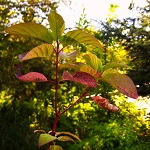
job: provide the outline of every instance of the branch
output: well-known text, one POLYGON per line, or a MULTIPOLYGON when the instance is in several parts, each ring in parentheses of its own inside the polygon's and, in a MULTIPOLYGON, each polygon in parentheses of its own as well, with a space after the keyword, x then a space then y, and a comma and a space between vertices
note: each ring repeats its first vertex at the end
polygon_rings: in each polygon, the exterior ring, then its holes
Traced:
POLYGON ((59 114, 60 116, 70 109, 71 108, 84 97, 88 94, 87 93, 91 90, 91 87, 89 87, 76 101, 70 105, 64 110, 59 114))

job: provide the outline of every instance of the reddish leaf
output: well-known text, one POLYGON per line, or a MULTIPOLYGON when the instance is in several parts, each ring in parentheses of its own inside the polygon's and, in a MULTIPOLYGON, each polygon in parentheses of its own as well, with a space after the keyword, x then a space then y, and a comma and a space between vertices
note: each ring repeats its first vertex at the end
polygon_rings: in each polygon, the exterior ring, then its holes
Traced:
POLYGON ((69 80, 83 84, 90 87, 96 87, 97 85, 97 84, 94 78, 89 74, 85 72, 76 72, 75 74, 71 75, 69 72, 65 71, 64 72, 62 76, 62 80, 69 80))
POLYGON ((102 79, 110 84, 114 87, 120 92, 124 94, 129 97, 136 99, 138 98, 138 96, 136 88, 132 80, 127 76, 116 72, 116 73, 112 70, 113 71, 108 71, 112 69, 110 69, 109 69, 105 71, 104 72, 102 75, 102 79))
POLYGON ((100 96, 96 96, 91 98, 94 100, 95 104, 96 103, 101 107, 107 110, 114 112, 116 112, 120 110, 119 108, 110 103, 109 102, 107 99, 100 96))
POLYGON ((30 72, 24 75, 23 75, 19 72, 18 72, 15 74, 18 79, 22 81, 29 82, 44 82, 48 81, 46 77, 42 74, 37 72, 30 72))

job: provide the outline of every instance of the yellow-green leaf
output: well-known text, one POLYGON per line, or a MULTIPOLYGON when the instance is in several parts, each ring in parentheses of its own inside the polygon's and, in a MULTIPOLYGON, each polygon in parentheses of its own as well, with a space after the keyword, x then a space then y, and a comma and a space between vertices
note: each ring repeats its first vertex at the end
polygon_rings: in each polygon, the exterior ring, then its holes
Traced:
POLYGON ((61 39, 61 44, 62 42, 63 46, 71 45, 77 43, 83 43, 81 44, 85 43, 83 44, 93 45, 93 46, 101 48, 102 47, 99 41, 93 36, 81 30, 77 30, 79 29, 71 31, 70 31, 65 34, 61 39))
POLYGON ((84 55, 84 57, 86 61, 87 65, 91 66, 91 67, 97 71, 101 71, 102 69, 102 63, 100 59, 95 55, 89 52, 89 53, 84 55))
POLYGON ((53 40, 51 33, 47 30, 47 28, 42 25, 34 23, 30 23, 30 22, 28 23, 22 23, 14 25, 12 25, 12 26, 5 29, 5 33, 6 31, 7 33, 21 37, 31 37, 39 39, 43 41, 51 44, 53 40))
POLYGON ((75 138, 80 141, 81 141, 79 137, 69 132, 56 132, 56 136, 63 135, 61 134, 65 135, 69 135, 75 138))
POLYGON ((68 136, 59 136, 57 139, 60 141, 70 141, 74 142, 74 140, 68 136))
POLYGON ((63 148, 61 146, 57 145, 52 145, 51 147, 50 145, 50 150, 63 150, 63 148))
POLYGON ((57 139, 55 136, 52 136, 48 134, 41 134, 39 137, 39 141, 38 145, 39 147, 48 143, 57 139))
POLYGON ((103 71, 111 68, 123 67, 127 67, 127 65, 121 63, 111 62, 112 63, 108 63, 103 67, 103 71))
POLYGON ((97 78, 98 76, 98 78, 101 77, 101 74, 99 73, 94 69, 87 65, 85 65, 81 67, 80 70, 80 71, 85 72, 91 75, 92 76, 97 78))
POLYGON ((41 57, 50 57, 54 49, 52 45, 50 44, 44 44, 40 45, 34 48, 30 51, 29 52, 24 54, 24 53, 19 55, 19 60, 24 61, 25 60, 41 57))
POLYGON ((59 38, 60 38, 60 37, 63 33, 65 28, 65 24, 63 18, 60 16, 62 15, 60 15, 54 11, 51 11, 48 17, 48 20, 50 24, 50 29, 52 30, 52 34, 55 41, 56 40, 59 38))

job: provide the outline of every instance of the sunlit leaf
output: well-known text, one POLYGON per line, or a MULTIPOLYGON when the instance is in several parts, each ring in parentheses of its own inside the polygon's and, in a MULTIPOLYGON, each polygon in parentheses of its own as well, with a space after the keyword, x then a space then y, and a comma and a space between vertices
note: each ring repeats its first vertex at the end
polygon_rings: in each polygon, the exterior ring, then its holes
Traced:
POLYGON ((39 139, 38 147, 39 145, 39 147, 48 143, 57 139, 55 136, 52 136, 48 134, 40 134, 39 139))
POLYGON ((96 47, 102 48, 100 47, 102 47, 98 40, 93 36, 81 30, 74 30, 72 31, 68 31, 63 37, 62 39, 61 37, 61 42, 63 45, 64 46, 65 46, 77 43, 82 43, 95 46, 96 47))
POLYGON ((50 24, 50 27, 52 31, 53 38, 56 40, 59 38, 60 38, 60 37, 63 33, 65 28, 65 24, 63 18, 60 16, 62 15, 60 15, 54 11, 51 11, 48 17, 48 20, 50 24))
POLYGON ((14 25, 13 25, 10 27, 5 29, 5 33, 6 32, 10 34, 15 35, 21 37, 19 36, 27 37, 31 37, 39 39, 43 41, 51 44, 53 40, 51 33, 47 30, 47 28, 42 25, 34 23, 33 23, 27 22, 29 23, 22 23, 14 25))
POLYGON ((80 71, 85 72, 91 75, 92 76, 98 78, 96 77, 101 78, 101 74, 99 73, 94 69, 87 65, 85 65, 81 67, 80 70, 80 71))
POLYGON ((75 138, 80 141, 81 141, 79 137, 69 132, 56 132, 56 136, 59 136, 63 134, 64 135, 69 135, 75 138))
POLYGON ((103 71, 111 68, 123 67, 127 67, 127 65, 120 63, 110 62, 112 63, 108 63, 103 67, 103 71))
POLYGON ((53 51, 54 50, 52 45, 50 44, 44 44, 40 45, 34 48, 30 51, 28 53, 22 54, 19 55, 19 59, 23 61, 25 60, 41 57, 50 57, 53 51))
POLYGON ((74 142, 75 141, 71 138, 67 136, 59 136, 57 139, 60 141, 70 141, 74 142))
POLYGON ((96 87, 97 85, 97 83, 93 77, 89 74, 85 72, 77 72, 74 74, 73 75, 66 71, 65 70, 62 76, 62 81, 67 80, 68 80, 80 83, 90 87, 96 87))
POLYGON ((114 73, 112 72, 111 74, 111 71, 106 70, 106 73, 104 70, 104 73, 102 75, 102 79, 109 83, 110 84, 114 87, 119 91, 129 97, 136 99, 138 98, 138 96, 136 88, 133 82, 128 76, 118 73, 114 73))
POLYGON ((94 100, 95 104, 96 103, 101 107, 105 109, 110 111, 115 112, 119 111, 120 109, 112 104, 111 105, 107 99, 100 96, 95 96, 91 98, 94 100))
POLYGON ((51 147, 50 145, 50 150, 63 150, 63 148, 61 146, 57 145, 52 145, 51 147))
POLYGON ((86 60, 87 65, 91 66, 91 67, 97 71, 101 71, 102 69, 102 61, 95 55, 89 52, 88 54, 84 55, 84 59, 86 60))
POLYGON ((62 51, 59 53, 60 58, 63 59, 70 58, 70 59, 75 57, 77 54, 77 50, 74 51, 69 53, 66 53, 62 51))
POLYGON ((37 72, 30 72, 28 73, 23 75, 19 72, 15 73, 15 75, 19 80, 27 82, 44 82, 48 81, 46 77, 42 74, 37 72))

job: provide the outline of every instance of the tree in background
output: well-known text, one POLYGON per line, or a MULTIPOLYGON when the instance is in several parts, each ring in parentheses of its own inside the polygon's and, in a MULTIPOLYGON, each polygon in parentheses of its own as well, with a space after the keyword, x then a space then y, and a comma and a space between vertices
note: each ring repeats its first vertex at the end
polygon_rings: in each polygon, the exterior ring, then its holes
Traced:
MULTIPOLYGON (((109 18, 107 22, 101 22, 99 23, 101 28, 98 32, 95 33, 95 36, 106 44, 105 53, 103 54, 107 54, 108 51, 109 53, 109 46, 112 50, 112 54, 110 50, 110 55, 108 55, 108 57, 112 56, 112 58, 115 58, 116 54, 114 56, 115 50, 117 54, 121 53, 120 58, 122 58, 121 61, 126 62, 131 68, 128 72, 129 76, 131 76, 136 84, 138 89, 138 93, 141 95, 149 95, 150 87, 149 82, 150 84, 150 73, 149 75, 150 69, 150 64, 149 60, 150 56, 149 44, 149 37, 150 33, 149 26, 150 22, 149 21, 149 10, 150 2, 148 1, 147 0, 147 4, 148 5, 143 8, 136 8, 139 12, 139 18, 128 18, 121 20, 117 19, 110 19, 109 18), (117 50, 117 51, 110 46, 111 43, 117 50), (119 45, 121 49, 117 48, 119 45), (124 51, 119 51, 122 49, 124 51)), ((134 7, 130 7, 130 9, 134 9, 134 7)), ((105 60, 107 55, 104 55, 105 60)))

